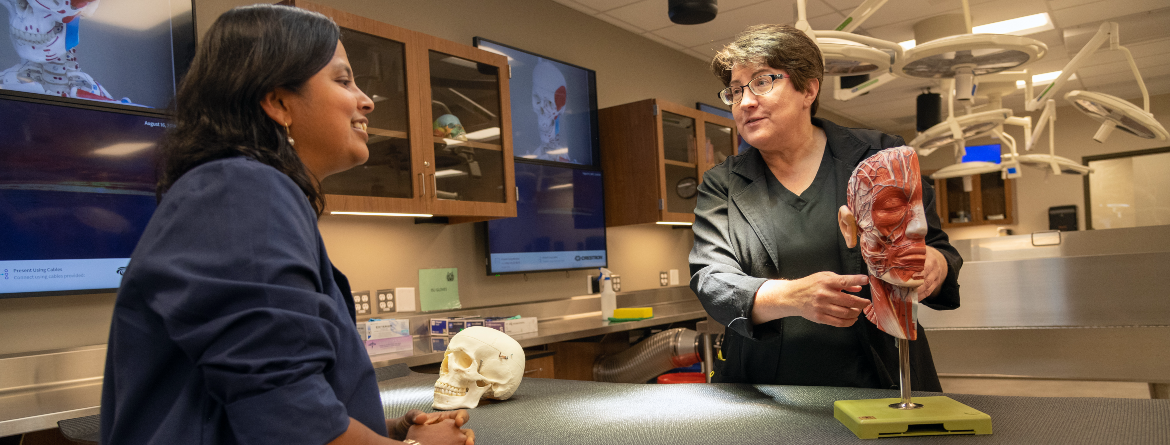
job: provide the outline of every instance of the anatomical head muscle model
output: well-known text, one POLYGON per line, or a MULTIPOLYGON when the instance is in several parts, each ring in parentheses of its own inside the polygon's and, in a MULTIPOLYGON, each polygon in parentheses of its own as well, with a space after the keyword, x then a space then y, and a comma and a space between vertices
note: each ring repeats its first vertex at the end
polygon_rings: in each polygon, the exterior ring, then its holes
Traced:
POLYGON ((477 407, 482 397, 505 400, 511 397, 518 387, 523 376, 525 357, 522 347, 508 335, 494 329, 477 326, 462 330, 452 338, 445 352, 440 371, 440 377, 435 384, 433 408, 444 410, 477 407))
POLYGON ((849 247, 853 247, 860 236, 860 250, 869 270, 872 302, 865 310, 867 318, 882 330, 897 338, 912 340, 916 339, 916 316, 918 296, 915 289, 922 284, 926 252, 925 240, 927 224, 922 202, 922 184, 917 155, 912 148, 903 146, 884 150, 862 162, 855 170, 848 183, 847 202, 839 211, 839 224, 849 247))

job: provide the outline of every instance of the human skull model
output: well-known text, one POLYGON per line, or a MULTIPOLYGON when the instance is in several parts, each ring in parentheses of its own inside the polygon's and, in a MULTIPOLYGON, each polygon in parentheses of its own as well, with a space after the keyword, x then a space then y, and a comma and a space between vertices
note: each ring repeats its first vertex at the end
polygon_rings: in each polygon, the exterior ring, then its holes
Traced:
POLYGON ((501 400, 509 399, 518 387, 524 372, 525 355, 520 345, 508 335, 494 329, 476 326, 465 329, 454 336, 446 349, 440 370, 440 377, 435 385, 433 408, 443 410, 466 408, 475 408, 483 397, 501 400))

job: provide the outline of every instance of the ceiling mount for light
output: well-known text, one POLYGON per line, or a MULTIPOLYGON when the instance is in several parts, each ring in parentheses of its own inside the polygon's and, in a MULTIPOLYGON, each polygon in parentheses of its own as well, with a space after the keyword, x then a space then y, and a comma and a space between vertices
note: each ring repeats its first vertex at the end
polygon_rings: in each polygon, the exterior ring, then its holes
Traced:
POLYGON ((1074 90, 1064 96, 1075 108, 1102 123, 1093 138, 1098 142, 1104 142, 1116 127, 1126 132, 1139 137, 1164 141, 1170 138, 1170 134, 1161 123, 1157 121, 1149 111, 1149 95, 1143 80, 1132 56, 1128 49, 1119 45, 1118 24, 1113 22, 1105 22, 1100 25, 1096 34, 1069 62, 1061 71, 1058 77, 1034 99, 1032 99, 1033 84, 1030 78, 1025 81, 1025 91, 1028 98, 1025 104, 1026 110, 1033 111, 1052 97, 1069 79, 1084 60, 1094 53, 1108 40, 1110 49, 1119 51, 1124 54, 1142 93, 1144 108, 1139 108, 1130 102, 1104 93, 1074 90))
POLYGON ((669 0, 668 5, 668 16, 673 23, 687 25, 700 24, 708 22, 714 19, 718 12, 718 4, 717 0, 669 0))
MULTIPOLYGON (((888 0, 866 0, 860 5, 833 30, 814 31, 808 23, 806 11, 806 0, 797 0, 797 28, 804 32, 815 42, 821 51, 824 63, 824 76, 829 77, 888 74, 893 63, 904 55, 902 48, 896 43, 857 34, 851 32, 866 20, 888 0)), ((850 94, 842 94, 841 90, 840 79, 828 79, 835 87, 834 98, 841 100, 849 100, 891 79, 878 77, 853 87, 850 94)))

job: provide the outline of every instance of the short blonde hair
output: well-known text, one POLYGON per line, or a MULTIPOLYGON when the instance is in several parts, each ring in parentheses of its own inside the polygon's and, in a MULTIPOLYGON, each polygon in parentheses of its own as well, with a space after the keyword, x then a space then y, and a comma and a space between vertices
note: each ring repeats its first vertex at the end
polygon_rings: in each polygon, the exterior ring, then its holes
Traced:
MULTIPOLYGON (((711 63, 712 72, 721 79, 725 87, 730 85, 732 68, 736 65, 766 65, 772 68, 786 70, 794 87, 798 91, 807 91, 811 79, 815 79, 823 85, 824 66, 822 53, 816 43, 803 32, 789 25, 764 24, 751 26, 736 36, 734 40, 718 52, 711 63)), ((818 94, 811 107, 811 115, 815 116, 819 103, 819 89, 818 94)))

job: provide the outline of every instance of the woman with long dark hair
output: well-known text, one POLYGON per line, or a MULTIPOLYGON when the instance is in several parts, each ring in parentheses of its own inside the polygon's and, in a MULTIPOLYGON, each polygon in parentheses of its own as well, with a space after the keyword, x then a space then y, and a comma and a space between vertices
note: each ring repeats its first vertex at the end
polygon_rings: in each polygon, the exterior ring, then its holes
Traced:
POLYGON ((426 415, 416 411, 388 422, 384 417, 375 374, 354 325, 355 315, 348 282, 331 264, 316 223, 325 205, 319 186, 321 179, 365 162, 368 157, 366 124, 374 103, 356 87, 337 25, 320 14, 283 6, 257 5, 233 9, 219 17, 204 37, 176 97, 174 126, 162 142, 158 208, 134 252, 119 290, 111 328, 101 406, 101 437, 104 444, 310 444, 391 443, 388 434, 412 444, 471 444, 473 433, 459 428, 468 419, 465 411, 426 415))

